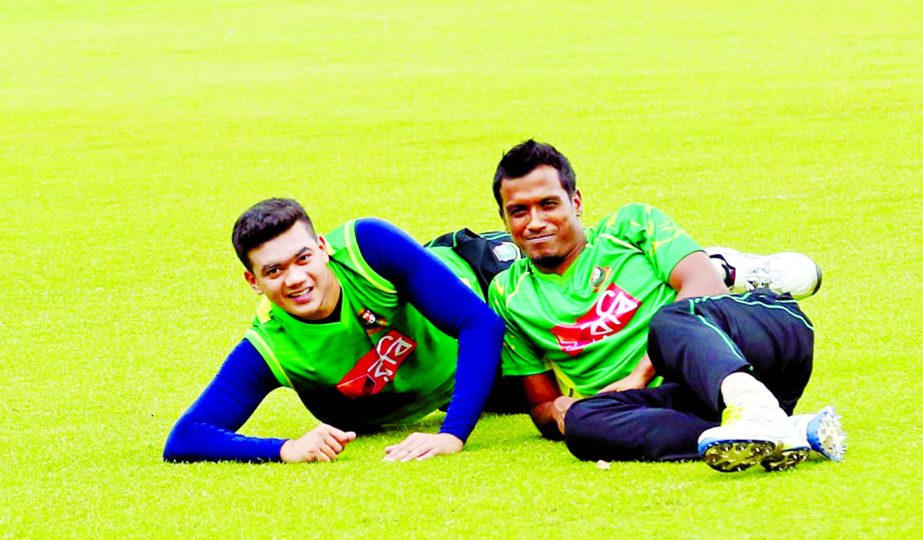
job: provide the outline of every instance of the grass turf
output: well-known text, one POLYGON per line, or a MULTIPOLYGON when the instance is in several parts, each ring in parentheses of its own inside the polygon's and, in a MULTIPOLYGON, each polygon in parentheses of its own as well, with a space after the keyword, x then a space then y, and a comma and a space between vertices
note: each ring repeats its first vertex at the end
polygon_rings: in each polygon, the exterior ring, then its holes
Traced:
MULTIPOLYGON (((920 358, 923 180, 920 149, 923 124, 923 10, 918 2, 589 2, 572 5, 490 2, 335 2, 13 1, 0 5, 0 203, 0 256, 5 288, 0 308, 0 449, 0 533, 9 536, 444 536, 547 537, 567 536, 920 537, 921 416, 917 362, 920 358), (289 194, 305 202, 321 231, 358 215, 386 217, 422 240, 460 226, 499 228, 488 184, 501 152, 529 136, 552 142, 569 155, 577 171, 590 224, 628 200, 653 201, 703 242, 762 252, 784 248, 811 253, 825 269, 824 287, 803 305, 817 327, 816 369, 799 411, 836 403, 851 436, 845 463, 805 463, 790 473, 719 475, 701 464, 614 464, 608 472, 572 459, 562 445, 540 440, 526 417, 487 416, 461 455, 413 464, 381 463, 382 448, 407 433, 399 430, 359 439, 334 465, 164 464, 159 455, 171 424, 200 391, 248 324, 254 303, 229 244, 230 225, 241 211, 261 197, 289 194)), ((243 429, 248 434, 298 436, 316 423, 290 394, 276 392, 243 429)), ((436 429, 438 415, 414 429, 436 429)))

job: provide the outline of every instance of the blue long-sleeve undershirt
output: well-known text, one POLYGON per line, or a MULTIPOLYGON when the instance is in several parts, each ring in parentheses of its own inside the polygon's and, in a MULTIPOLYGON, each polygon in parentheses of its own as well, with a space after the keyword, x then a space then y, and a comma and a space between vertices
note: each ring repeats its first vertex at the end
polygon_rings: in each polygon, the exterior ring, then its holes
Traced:
MULTIPOLYGON (((459 345, 455 390, 440 432, 451 434, 465 441, 473 429, 490 391, 498 364, 504 327, 501 321, 479 297, 463 284, 437 259, 401 230, 386 222, 376 219, 363 219, 356 222, 356 241, 365 259, 374 270, 393 284, 401 296, 415 307, 440 330, 458 339, 459 345)), ((250 437, 236 433, 267 395, 280 385, 258 352, 247 340, 243 340, 230 353, 214 378, 199 397, 180 418, 167 439, 163 456, 166 461, 277 461, 285 439, 250 437)))

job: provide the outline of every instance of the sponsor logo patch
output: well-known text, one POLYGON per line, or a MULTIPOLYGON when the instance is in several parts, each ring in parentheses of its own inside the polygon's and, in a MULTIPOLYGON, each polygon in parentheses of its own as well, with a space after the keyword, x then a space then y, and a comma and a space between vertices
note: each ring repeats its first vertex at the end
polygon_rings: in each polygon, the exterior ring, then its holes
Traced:
POLYGON ((391 330, 379 340, 375 346, 358 360, 356 364, 341 380, 337 385, 337 389, 346 396, 353 399, 373 395, 382 391, 389 382, 393 381, 396 373, 402 363, 413 351, 417 345, 415 341, 395 330, 391 330))
POLYGON ((357 315, 361 325, 369 335, 376 333, 388 326, 388 322, 386 318, 373 312, 367 308, 363 308, 357 315))
POLYGON ((562 350, 571 356, 577 356, 589 345, 621 331, 633 317, 641 303, 613 282, 600 296, 587 313, 577 319, 576 323, 572 325, 558 325, 550 329, 562 350))
POLYGON ((492 251, 497 260, 501 262, 507 262, 516 260, 520 258, 520 252, 514 243, 510 242, 503 242, 493 247, 492 251))

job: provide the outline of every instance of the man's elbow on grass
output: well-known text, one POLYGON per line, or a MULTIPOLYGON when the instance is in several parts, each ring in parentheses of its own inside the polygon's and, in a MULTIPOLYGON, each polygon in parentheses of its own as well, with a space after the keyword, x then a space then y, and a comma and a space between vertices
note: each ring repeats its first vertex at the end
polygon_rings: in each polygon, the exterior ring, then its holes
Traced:
POLYGON ((168 437, 162 455, 164 461, 173 463, 188 462, 207 462, 230 461, 249 463, 281 462, 280 450, 286 439, 248 437, 207 424, 181 417, 168 437))
POLYGON ((162 456, 163 461, 172 463, 196 461, 196 459, 190 459, 186 440, 189 436, 190 427, 187 423, 180 419, 170 433, 165 443, 162 456))

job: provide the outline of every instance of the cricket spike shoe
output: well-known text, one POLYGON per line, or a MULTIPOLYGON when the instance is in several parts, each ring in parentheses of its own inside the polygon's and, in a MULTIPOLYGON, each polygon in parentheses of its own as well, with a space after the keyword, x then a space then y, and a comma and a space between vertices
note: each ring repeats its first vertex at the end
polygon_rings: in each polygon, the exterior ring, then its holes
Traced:
POLYGON ((794 252, 783 252, 767 255, 759 255, 743 253, 732 249, 720 247, 706 248, 706 251, 716 266, 720 268, 719 272, 724 274, 725 282, 733 293, 743 293, 759 288, 767 288, 780 295, 787 293, 797 300, 812 296, 819 290, 822 280, 822 272, 818 265, 807 255, 794 252))
POLYGON ((788 470, 794 467, 808 458, 811 449, 802 432, 794 431, 791 435, 780 440, 775 451, 771 454, 760 461, 760 463, 765 470, 771 472, 788 470))
POLYGON ((837 462, 844 460, 847 447, 846 440, 846 434, 842 426, 841 419, 832 406, 828 406, 815 414, 808 414, 792 415, 791 421, 797 431, 803 435, 809 444, 810 448, 827 459, 837 462))
POLYGON ((790 469, 805 459, 809 452, 808 442, 799 434, 783 411, 777 407, 729 407, 725 408, 722 425, 703 431, 698 440, 698 451, 707 465, 720 472, 735 472, 747 469, 757 464, 762 464, 765 469, 770 471, 790 469))

